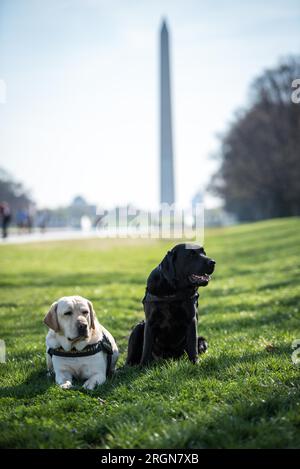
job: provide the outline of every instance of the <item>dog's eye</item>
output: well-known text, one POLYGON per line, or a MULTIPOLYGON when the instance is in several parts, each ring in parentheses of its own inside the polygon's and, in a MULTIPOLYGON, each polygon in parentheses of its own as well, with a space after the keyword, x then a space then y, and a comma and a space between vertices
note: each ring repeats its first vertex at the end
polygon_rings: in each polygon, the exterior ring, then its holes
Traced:
POLYGON ((68 311, 63 314, 65 315, 69 315, 67 316, 72 315, 72 311, 68 311))
POLYGON ((86 310, 81 312, 83 313, 81 314, 87 315, 88 313, 88 311, 86 310))

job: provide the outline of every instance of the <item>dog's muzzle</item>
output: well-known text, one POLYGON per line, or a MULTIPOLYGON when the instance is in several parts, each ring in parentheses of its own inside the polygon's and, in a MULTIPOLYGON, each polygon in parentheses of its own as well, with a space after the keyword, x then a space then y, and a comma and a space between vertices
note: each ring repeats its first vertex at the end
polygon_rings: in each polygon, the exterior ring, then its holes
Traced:
POLYGON ((82 337, 87 337, 88 333, 88 325, 83 323, 79 323, 77 327, 79 336, 82 337))
POLYGON ((211 279, 211 274, 213 273, 216 262, 212 259, 210 259, 207 263, 207 273, 200 274, 196 274, 194 273, 189 276, 189 279, 190 283, 196 286, 206 286, 209 282, 211 279))

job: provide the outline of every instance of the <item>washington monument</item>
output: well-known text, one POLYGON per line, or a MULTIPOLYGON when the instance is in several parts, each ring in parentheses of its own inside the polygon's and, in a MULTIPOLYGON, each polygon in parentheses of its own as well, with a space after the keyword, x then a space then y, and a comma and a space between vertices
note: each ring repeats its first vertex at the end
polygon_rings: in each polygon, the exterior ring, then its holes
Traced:
POLYGON ((171 204, 175 203, 174 173, 173 160, 172 122, 171 101, 170 78, 169 36, 167 26, 165 20, 162 23, 160 34, 160 202, 171 204))

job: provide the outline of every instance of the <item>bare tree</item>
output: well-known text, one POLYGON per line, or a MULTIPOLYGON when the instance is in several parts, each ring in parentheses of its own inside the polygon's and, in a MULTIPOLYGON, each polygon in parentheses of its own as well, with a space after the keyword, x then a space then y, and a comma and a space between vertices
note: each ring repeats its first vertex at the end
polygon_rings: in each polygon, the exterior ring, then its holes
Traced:
POLYGON ((0 201, 4 201, 9 204, 13 212, 15 212, 18 210, 28 208, 32 203, 30 196, 21 183, 14 181, 11 175, 2 168, 0 168, 0 201))
POLYGON ((293 80, 300 77, 300 56, 287 59, 274 69, 268 70, 255 80, 251 88, 251 104, 249 108, 237 114, 235 120, 226 134, 222 137, 220 155, 221 164, 219 170, 214 176, 212 182, 213 191, 224 199, 226 209, 236 214, 240 220, 254 220, 266 218, 296 215, 300 215, 300 104, 293 103, 291 99, 293 80))

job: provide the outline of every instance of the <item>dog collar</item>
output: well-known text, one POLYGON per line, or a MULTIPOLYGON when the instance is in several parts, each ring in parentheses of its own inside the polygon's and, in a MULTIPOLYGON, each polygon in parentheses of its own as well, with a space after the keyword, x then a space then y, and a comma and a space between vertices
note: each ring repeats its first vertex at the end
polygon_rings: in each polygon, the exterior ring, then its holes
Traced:
POLYGON ((176 293, 172 295, 161 296, 157 296, 152 294, 147 291, 142 301, 143 303, 150 302, 168 302, 166 303, 181 301, 185 300, 190 300, 194 302, 194 303, 198 300, 199 296, 198 292, 193 293, 192 295, 182 292, 176 293))
POLYGON ((107 337, 106 337, 104 333, 101 340, 94 344, 88 345, 83 349, 79 351, 73 348, 69 351, 65 351, 62 347, 54 348, 48 348, 47 353, 51 356, 70 357, 74 358, 81 357, 91 356, 101 351, 107 354, 107 372, 106 370, 107 377, 110 373, 111 363, 111 357, 113 353, 112 345, 107 337))

